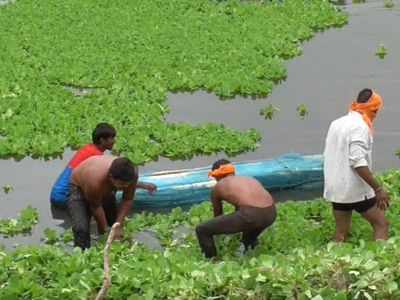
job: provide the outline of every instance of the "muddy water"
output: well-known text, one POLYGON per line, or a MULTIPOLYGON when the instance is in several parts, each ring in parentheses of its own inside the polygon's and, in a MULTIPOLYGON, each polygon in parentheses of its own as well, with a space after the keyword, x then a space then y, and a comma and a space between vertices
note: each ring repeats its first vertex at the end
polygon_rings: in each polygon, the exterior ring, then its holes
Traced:
MULTIPOLYGON (((172 111, 167 120, 173 122, 189 122, 196 125, 205 122, 222 122, 228 126, 239 129, 256 128, 261 132, 263 139, 257 151, 237 156, 234 160, 260 159, 273 157, 286 152, 321 153, 326 132, 330 122, 345 113, 351 99, 364 87, 372 87, 379 91, 385 99, 385 107, 376 123, 375 143, 374 147, 375 169, 381 170, 400 166, 400 160, 394 156, 395 150, 400 147, 400 133, 397 119, 400 114, 400 103, 398 96, 400 81, 400 40, 397 35, 400 24, 400 2, 396 2, 397 8, 390 10, 383 8, 382 1, 370 3, 353 5, 345 8, 351 15, 350 24, 340 29, 332 29, 318 35, 313 39, 303 45, 304 52, 302 56, 288 62, 288 79, 277 87, 268 99, 251 100, 239 98, 222 102, 213 95, 203 92, 188 94, 169 95, 169 103, 172 111), (259 110, 271 102, 281 110, 272 121, 264 120, 259 114, 259 110), (309 108, 310 114, 304 121, 297 117, 296 108, 301 102, 309 108), (389 53, 383 61, 374 56, 379 43, 384 43, 389 53)), ((40 222, 35 228, 32 236, 12 238, 8 239, 0 238, 0 244, 6 244, 8 248, 17 243, 38 243, 44 228, 52 227, 62 231, 65 221, 53 219, 49 205, 48 196, 51 185, 73 154, 68 150, 62 160, 44 161, 27 158, 19 162, 7 160, 0 161, 0 187, 8 183, 14 187, 14 191, 7 195, 0 191, 0 199, 1 203, 0 218, 13 217, 23 208, 30 205, 39 209, 40 222)), ((224 154, 207 157, 198 157, 188 161, 172 161, 163 159, 140 168, 142 172, 193 167, 208 165, 224 154)), ((277 196, 282 199, 318 196, 319 190, 314 193, 299 195, 288 192, 277 196)))

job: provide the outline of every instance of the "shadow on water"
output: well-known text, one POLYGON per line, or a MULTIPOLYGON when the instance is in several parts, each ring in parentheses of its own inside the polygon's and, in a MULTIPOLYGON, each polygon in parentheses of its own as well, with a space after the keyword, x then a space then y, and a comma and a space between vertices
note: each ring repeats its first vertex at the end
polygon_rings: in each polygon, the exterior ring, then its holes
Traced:
MULTIPOLYGON (((303 45, 304 52, 302 56, 288 62, 288 80, 277 86, 268 99, 251 100, 239 97, 229 101, 221 101, 213 95, 200 91, 193 94, 169 94, 169 104, 172 109, 167 121, 174 122, 189 122, 196 125, 205 122, 220 122, 237 129, 257 128, 261 132, 263 139, 257 151, 240 155, 231 159, 237 161, 272 158, 284 153, 293 152, 313 154, 322 152, 325 135, 330 122, 345 113, 350 102, 363 87, 372 87, 379 91, 385 99, 385 107, 376 123, 374 153, 375 169, 381 170, 399 166, 399 159, 393 154, 400 145, 400 132, 398 128, 398 117, 400 113, 400 103, 398 99, 398 86, 400 86, 400 39, 398 39, 398 29, 400 25, 400 2, 396 1, 394 9, 385 9, 382 1, 375 1, 362 4, 344 6, 350 16, 349 25, 339 29, 332 29, 316 35, 316 37, 303 45), (270 103, 278 107, 280 111, 272 121, 264 120, 258 111, 270 103), (301 102, 309 108, 310 114, 304 121, 296 115, 296 108, 301 102), (382 61, 374 55, 380 42, 385 44, 389 54, 382 61)), ((35 160, 27 158, 19 162, 8 160, 0 160, 0 187, 9 184, 14 187, 14 191, 8 194, 0 193, 0 199, 3 208, 0 212, 0 218, 16 217, 19 211, 29 205, 39 210, 40 222, 34 228, 31 236, 19 236, 7 239, 0 237, 0 244, 4 244, 9 248, 16 244, 38 244, 46 226, 62 231, 68 224, 68 220, 53 218, 49 203, 49 192, 52 184, 72 156, 72 151, 66 151, 63 158, 49 161, 35 160)), ((197 167, 209 165, 218 158, 225 157, 224 153, 207 157, 196 157, 189 161, 172 161, 162 158, 141 168, 141 172, 150 172, 164 170, 197 167)), ((273 195, 281 200, 294 199, 310 199, 321 196, 321 188, 308 191, 281 191, 273 195)))

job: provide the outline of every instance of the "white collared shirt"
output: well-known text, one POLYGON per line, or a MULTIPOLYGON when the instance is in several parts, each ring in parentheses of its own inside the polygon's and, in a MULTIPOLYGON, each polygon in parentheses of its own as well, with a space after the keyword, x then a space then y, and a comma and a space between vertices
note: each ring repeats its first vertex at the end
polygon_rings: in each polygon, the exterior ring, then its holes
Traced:
POLYGON ((356 173, 355 168, 363 166, 368 166, 371 170, 371 165, 372 161, 371 157, 373 140, 369 127, 364 121, 362 115, 357 112, 351 111, 346 115, 333 121, 330 126, 325 142, 324 159, 324 198, 331 202, 342 203, 353 203, 374 197, 376 192, 356 173))

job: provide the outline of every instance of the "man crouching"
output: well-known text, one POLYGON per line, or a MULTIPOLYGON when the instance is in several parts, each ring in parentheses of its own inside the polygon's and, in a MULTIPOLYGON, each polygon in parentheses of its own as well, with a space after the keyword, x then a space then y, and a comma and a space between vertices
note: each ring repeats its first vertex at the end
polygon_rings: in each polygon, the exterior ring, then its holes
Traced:
POLYGON ((208 259, 217 256, 213 235, 226 234, 242 233, 242 241, 246 251, 250 248, 253 249, 258 243, 258 237, 264 229, 273 224, 276 217, 276 210, 272 196, 263 187, 256 179, 247 177, 235 176, 235 168, 227 159, 222 159, 215 162, 209 175, 215 178, 217 182, 212 191, 211 198, 215 218, 196 227, 196 232, 202 251, 208 259), (223 215, 223 200, 235 206, 236 212, 227 215, 223 215))

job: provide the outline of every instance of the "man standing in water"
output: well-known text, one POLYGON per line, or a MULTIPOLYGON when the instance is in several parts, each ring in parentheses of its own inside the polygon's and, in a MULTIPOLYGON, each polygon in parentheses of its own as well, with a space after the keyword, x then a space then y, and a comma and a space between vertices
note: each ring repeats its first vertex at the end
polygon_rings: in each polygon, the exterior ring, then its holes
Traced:
POLYGON ((263 187, 256 179, 244 177, 235 176, 235 168, 228 160, 222 159, 215 162, 209 175, 215 178, 218 181, 212 191, 211 198, 215 218, 196 227, 196 232, 202 251, 208 259, 217 256, 213 235, 226 234, 242 233, 242 242, 245 246, 245 250, 252 249, 258 244, 258 237, 264 229, 273 224, 276 217, 276 210, 272 196, 263 187), (235 206, 237 211, 227 215, 223 215, 223 200, 235 206))
POLYGON ((119 222, 121 226, 117 228, 116 237, 118 239, 122 237, 122 227, 124 220, 131 208, 136 188, 139 186, 152 192, 156 189, 155 185, 147 183, 138 183, 138 170, 129 159, 110 156, 94 156, 86 160, 77 167, 73 172, 71 178, 71 185, 69 198, 67 203, 68 209, 72 219, 74 239, 74 245, 83 249, 90 248, 90 221, 92 214, 96 221, 99 235, 105 232, 107 225, 111 227, 115 222, 119 222), (123 190, 123 198, 118 210, 115 195, 116 190, 123 190))
POLYGON ((324 153, 324 197, 331 202, 336 223, 336 230, 335 241, 340 242, 345 240, 349 232, 351 225, 352 210, 356 211, 373 226, 375 240, 386 240, 388 236, 388 230, 389 224, 384 215, 385 211, 389 205, 389 198, 386 192, 375 179, 371 171, 371 158, 373 139, 373 122, 378 112, 383 107, 383 101, 377 93, 369 89, 363 89, 359 94, 357 100, 352 103, 348 114, 332 122, 327 135, 324 153))

